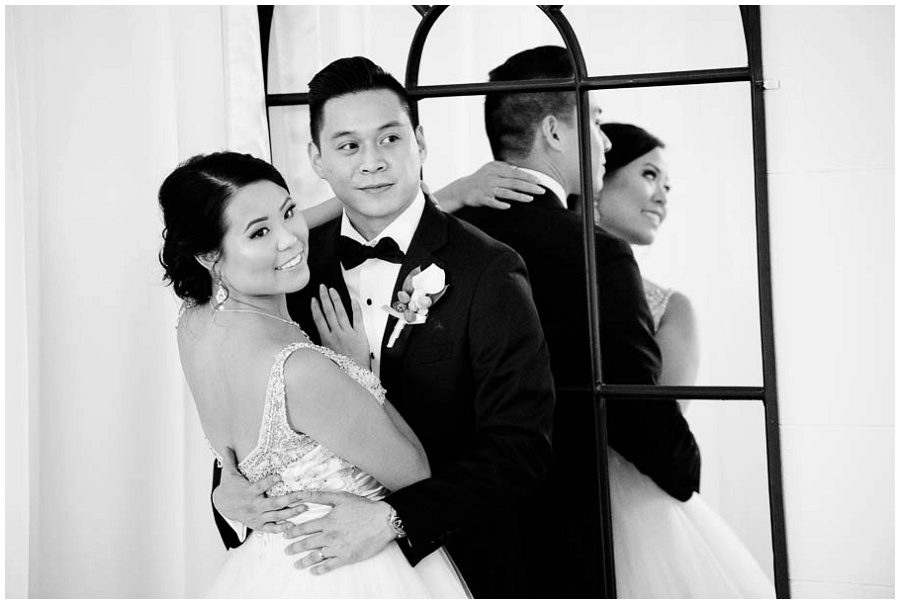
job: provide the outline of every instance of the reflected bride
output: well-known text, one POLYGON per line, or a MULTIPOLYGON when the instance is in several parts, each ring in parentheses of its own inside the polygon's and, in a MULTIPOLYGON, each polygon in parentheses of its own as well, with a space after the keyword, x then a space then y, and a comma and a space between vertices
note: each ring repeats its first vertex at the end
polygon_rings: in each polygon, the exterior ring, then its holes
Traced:
MULTIPOLYGON (((731 528, 695 493, 686 503, 675 500, 615 451, 610 449, 610 491, 618 597, 649 598, 775 597, 774 586, 731 528)), ((634 245, 651 245, 666 215, 669 189, 668 172, 663 142, 641 128, 629 124, 609 123, 601 126, 613 146, 606 156, 606 172, 602 189, 595 199, 595 220, 598 226, 634 245)), ((688 298, 675 290, 663 288, 644 278, 645 289, 663 359, 659 385, 691 385, 696 377, 699 357, 694 314, 688 298)))

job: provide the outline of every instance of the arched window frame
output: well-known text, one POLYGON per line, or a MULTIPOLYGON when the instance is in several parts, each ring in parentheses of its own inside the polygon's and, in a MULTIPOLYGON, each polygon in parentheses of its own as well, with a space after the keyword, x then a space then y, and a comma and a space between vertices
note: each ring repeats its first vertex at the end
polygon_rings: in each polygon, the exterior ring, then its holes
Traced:
MULTIPOLYGON (((602 378, 599 310, 594 247, 594 204, 583 204, 583 235, 585 255, 593 385, 584 387, 593 397, 596 433, 598 482, 600 490, 602 547, 597 565, 603 574, 604 593, 591 594, 596 597, 615 597, 615 575, 612 528, 609 500, 606 419, 606 399, 692 399, 721 401, 760 401, 764 407, 769 503, 776 597, 790 598, 783 496, 772 302, 768 207, 768 193, 763 71, 759 6, 739 6, 749 65, 740 67, 599 76, 589 77, 578 38, 559 5, 541 5, 537 6, 554 25, 564 41, 574 72, 574 78, 419 86, 418 79, 422 52, 430 31, 447 6, 412 5, 421 17, 408 54, 405 84, 411 100, 413 115, 417 119, 417 101, 426 98, 482 95, 492 91, 573 91, 578 95, 577 116, 580 137, 581 191, 592 191, 592 180, 588 94, 591 90, 739 82, 750 83, 755 199, 757 271, 763 379, 762 387, 730 386, 660 386, 605 384, 602 378)), ((308 104, 308 93, 268 94, 268 52, 274 6, 261 4, 258 8, 266 108, 308 104)))

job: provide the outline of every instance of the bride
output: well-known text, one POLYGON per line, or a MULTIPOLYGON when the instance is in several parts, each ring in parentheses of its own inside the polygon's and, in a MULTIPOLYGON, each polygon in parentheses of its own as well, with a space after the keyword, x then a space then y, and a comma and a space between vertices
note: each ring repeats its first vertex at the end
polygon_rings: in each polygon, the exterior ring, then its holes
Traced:
MULTIPOLYGON (((181 164, 164 182, 158 194, 165 224, 163 248, 160 257, 167 279, 184 303, 178 324, 178 344, 182 365, 209 445, 220 462, 228 448, 236 453, 239 471, 252 482, 277 473, 282 478, 265 493, 274 498, 305 490, 346 491, 378 502, 389 492, 430 477, 429 463, 419 440, 387 400, 377 377, 345 356, 314 344, 288 315, 285 294, 307 286, 308 227, 279 172, 269 164, 248 155, 227 152, 196 156, 181 164)), ((284 554, 285 541, 278 535, 255 531, 243 546, 232 550, 206 595, 215 597, 466 597, 466 587, 442 548, 412 568, 394 541, 377 556, 324 573, 316 568, 335 554, 322 547, 312 553, 316 566, 298 570, 284 554)), ((324 515, 328 507, 309 503, 290 521, 299 523, 324 515)), ((396 537, 391 506, 383 502, 385 536, 396 537)))

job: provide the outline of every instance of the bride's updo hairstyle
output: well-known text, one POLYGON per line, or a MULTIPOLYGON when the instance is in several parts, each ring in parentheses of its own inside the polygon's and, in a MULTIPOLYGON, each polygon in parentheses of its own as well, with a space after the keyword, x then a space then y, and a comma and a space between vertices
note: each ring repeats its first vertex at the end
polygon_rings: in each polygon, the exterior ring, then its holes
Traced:
POLYGON ((162 233, 164 243, 158 259, 165 270, 164 279, 173 286, 175 293, 190 305, 207 303, 212 296, 213 284, 209 271, 199 263, 196 257, 219 251, 227 227, 224 214, 231 196, 244 186, 261 181, 269 181, 287 190, 288 186, 282 176, 271 164, 250 155, 231 152, 220 152, 191 157, 176 168, 164 181, 159 191, 159 203, 162 210, 165 228, 162 233))
POLYGON ((601 129, 608 138, 612 144, 611 149, 605 153, 605 173, 607 177, 612 176, 616 171, 640 157, 652 151, 656 148, 665 148, 665 144, 660 139, 641 128, 631 124, 610 122, 601 124, 601 129))

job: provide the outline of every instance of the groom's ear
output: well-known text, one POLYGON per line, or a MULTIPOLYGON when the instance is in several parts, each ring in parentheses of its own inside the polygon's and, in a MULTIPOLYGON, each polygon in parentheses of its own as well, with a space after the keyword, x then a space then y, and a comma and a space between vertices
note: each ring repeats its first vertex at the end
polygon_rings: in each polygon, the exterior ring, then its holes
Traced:
POLYGON ((320 151, 314 141, 310 141, 308 145, 308 155, 314 171, 320 178, 325 179, 325 170, 323 165, 320 151))
POLYGON ((559 121, 555 115, 549 114, 542 119, 539 126, 539 136, 542 140, 544 145, 558 151, 562 149, 563 145, 562 138, 563 134, 561 130, 559 121))
POLYGON ((424 163, 427 156, 427 148, 424 136, 424 131, 421 124, 416 127, 415 131, 415 135, 419 150, 420 160, 421 163, 424 163))

